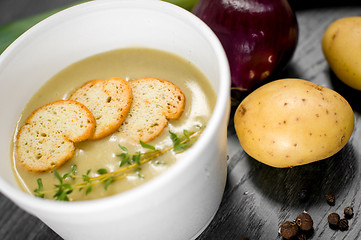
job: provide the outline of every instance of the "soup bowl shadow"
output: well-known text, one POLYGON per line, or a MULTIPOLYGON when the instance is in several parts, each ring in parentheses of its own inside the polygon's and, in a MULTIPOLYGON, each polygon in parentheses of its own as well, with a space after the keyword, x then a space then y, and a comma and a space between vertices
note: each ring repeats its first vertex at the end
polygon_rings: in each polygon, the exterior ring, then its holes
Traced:
POLYGON ((83 3, 60 12, 46 19, 27 31, 5 50, 0 57, 0 111, 2 115, 0 130, 2 134, 0 138, 0 165, 0 191, 21 208, 40 219, 64 239, 193 239, 197 237, 210 222, 218 209, 225 186, 227 171, 227 129, 230 107, 230 76, 227 58, 219 41, 212 31, 200 20, 189 12, 174 5, 162 1, 134 0, 103 0, 83 3), (127 192, 102 199, 74 202, 63 202, 38 198, 20 191, 12 172, 11 155, 11 144, 18 119, 26 104, 34 93, 49 79, 58 72, 73 63, 96 54, 116 49, 129 47, 144 47, 170 52, 186 59, 199 68, 209 80, 217 95, 217 102, 206 128, 194 146, 185 153, 184 157, 164 173, 148 182, 127 192))

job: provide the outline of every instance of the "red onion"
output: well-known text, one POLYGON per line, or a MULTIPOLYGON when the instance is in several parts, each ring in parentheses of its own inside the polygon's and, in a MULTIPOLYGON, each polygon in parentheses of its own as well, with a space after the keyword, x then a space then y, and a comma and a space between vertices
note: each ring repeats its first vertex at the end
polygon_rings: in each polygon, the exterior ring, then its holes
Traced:
POLYGON ((233 87, 246 90, 252 90, 271 77, 271 75, 276 73, 283 69, 290 60, 295 50, 298 39, 298 25, 296 17, 287 0, 199 0, 192 12, 203 20, 216 34, 220 40, 227 54, 230 66, 232 83, 233 87))

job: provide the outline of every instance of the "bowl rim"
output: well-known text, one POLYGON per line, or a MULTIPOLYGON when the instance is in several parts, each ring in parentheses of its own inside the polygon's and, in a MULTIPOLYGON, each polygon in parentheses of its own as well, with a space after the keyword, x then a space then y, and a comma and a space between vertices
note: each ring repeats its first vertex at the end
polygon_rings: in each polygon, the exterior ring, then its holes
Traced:
MULTIPOLYGON (((201 150, 205 149, 210 138, 216 135, 218 126, 220 126, 225 114, 227 114, 227 105, 230 104, 230 71, 226 54, 219 40, 212 30, 202 21, 190 12, 173 4, 163 1, 135 0, 103 0, 101 1, 92 1, 78 4, 63 10, 45 19, 32 27, 24 33, 9 46, 0 56, 0 67, 5 59, 26 42, 28 38, 35 34, 41 34, 41 30, 74 14, 80 11, 81 12, 87 9, 88 13, 100 7, 113 7, 132 6, 150 11, 160 11, 172 16, 181 16, 183 20, 197 28, 203 35, 207 37, 209 43, 212 47, 218 57, 217 63, 220 69, 220 81, 219 88, 215 89, 217 93, 217 101, 210 119, 204 131, 193 147, 187 151, 186 155, 200 156, 201 150)), ((44 211, 54 212, 58 211, 71 213, 77 212, 81 213, 95 207, 99 211, 110 208, 114 200, 119 205, 123 205, 141 197, 143 195, 148 195, 156 189, 160 188, 171 179, 183 172, 191 163, 192 157, 185 157, 182 161, 178 161, 163 173, 147 182, 128 191, 103 198, 91 200, 68 202, 37 198, 28 194, 13 186, 0 177, 0 190, 4 195, 13 200, 24 205, 33 206, 44 211)))

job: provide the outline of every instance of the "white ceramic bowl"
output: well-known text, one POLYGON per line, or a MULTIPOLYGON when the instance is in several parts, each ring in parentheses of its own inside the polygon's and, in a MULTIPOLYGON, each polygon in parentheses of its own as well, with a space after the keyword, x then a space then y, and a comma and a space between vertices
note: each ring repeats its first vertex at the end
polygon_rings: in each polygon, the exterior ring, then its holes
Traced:
POLYGON ((201 21, 190 13, 174 5, 160 1, 129 0, 119 1, 106 0, 88 2, 65 10, 41 22, 29 30, 14 42, 0 57, 0 110, 1 116, 0 133, 0 191, 22 208, 40 219, 65 239, 173 239, 192 239, 197 237, 212 219, 220 204, 226 181, 226 138, 229 110, 230 75, 226 56, 220 43, 211 30, 201 21), (166 172, 148 183, 124 193, 103 199, 79 202, 62 202, 40 199, 26 194, 18 189, 12 171, 10 160, 10 145, 16 123, 25 105, 34 93, 52 76, 70 64, 92 55, 114 49, 139 46, 165 50, 179 55, 194 63, 209 79, 217 94, 217 104, 205 131, 192 149, 188 150, 185 158, 178 162, 166 172))

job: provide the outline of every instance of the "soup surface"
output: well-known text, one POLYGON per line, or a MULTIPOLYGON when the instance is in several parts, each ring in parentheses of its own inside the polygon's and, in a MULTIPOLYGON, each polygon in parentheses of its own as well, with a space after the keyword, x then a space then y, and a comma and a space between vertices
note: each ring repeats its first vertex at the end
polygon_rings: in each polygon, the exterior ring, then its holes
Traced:
MULTIPOLYGON (((85 59, 71 65, 60 72, 52 78, 34 95, 26 106, 18 122, 17 129, 21 127, 28 116, 37 108, 50 102, 62 99, 67 99, 73 91, 88 81, 94 79, 106 79, 114 77, 119 77, 129 81, 145 77, 153 77, 170 81, 179 87, 185 95, 186 105, 182 116, 177 120, 170 120, 168 125, 161 135, 148 144, 161 152, 157 158, 144 158, 146 152, 155 153, 150 147, 128 141, 117 132, 100 140, 86 141, 77 144, 75 156, 55 171, 61 177, 74 170, 72 175, 76 176, 64 178, 62 182, 73 186, 73 191, 67 195, 70 200, 85 200, 105 197, 128 190, 146 182, 168 169, 176 161, 181 160, 183 153, 174 152, 174 135, 187 138, 190 133, 206 126, 216 102, 216 95, 211 85, 203 74, 193 65, 189 61, 169 53, 152 49, 134 48, 126 48, 103 53, 85 59), (88 179, 98 179, 104 176, 110 176, 95 184, 88 179), (132 164, 124 164, 127 157, 134 160, 132 164), (141 156, 145 161, 141 165, 137 160, 137 156, 141 156), (105 175, 117 171, 122 173, 116 175, 105 175), (72 167, 76 164, 76 170, 72 167)), ((13 153, 12 159, 15 175, 21 188, 26 192, 33 194, 35 189, 40 189, 38 179, 41 179, 42 189, 41 193, 47 198, 52 199, 58 190, 53 186, 60 183, 53 171, 42 173, 29 172, 20 164, 16 160, 13 153)))

